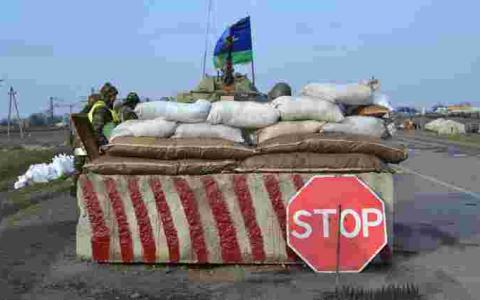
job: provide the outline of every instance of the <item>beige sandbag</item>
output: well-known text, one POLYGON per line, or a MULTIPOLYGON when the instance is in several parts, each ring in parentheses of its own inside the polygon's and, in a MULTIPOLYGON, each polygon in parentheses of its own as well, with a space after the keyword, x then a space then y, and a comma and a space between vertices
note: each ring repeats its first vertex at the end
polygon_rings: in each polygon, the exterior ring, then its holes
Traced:
POLYGON ((267 127, 257 131, 256 135, 256 139, 257 143, 262 143, 270 139, 278 137, 284 135, 298 134, 307 133, 315 133, 319 132, 321 128, 326 122, 322 122, 310 120, 308 121, 284 121, 267 127))
POLYGON ((272 139, 262 143, 257 146, 257 151, 261 153, 278 153, 301 152, 330 153, 361 153, 374 155, 388 163, 398 163, 408 158, 408 150, 405 145, 386 140, 377 139, 360 136, 340 134, 335 134, 315 133, 313 134, 300 134, 284 136, 272 139))
POLYGON ((238 163, 233 160, 218 160, 214 161, 210 160, 161 160, 138 158, 132 158, 107 156, 103 156, 98 159, 92 161, 84 166, 84 169, 89 172, 105 175, 197 175, 212 174, 228 172, 232 172, 238 163))
POLYGON ((239 172, 378 172, 385 171, 386 167, 382 161, 376 157, 372 155, 354 153, 352 154, 331 154, 302 152, 287 153, 267 154, 253 156, 241 162, 236 171, 239 172))
POLYGON ((120 137, 113 140, 107 147, 107 155, 116 156, 133 157, 159 159, 164 160, 187 159, 243 159, 250 156, 256 153, 253 148, 226 140, 222 139, 207 139, 193 138, 171 139, 166 139, 146 137, 120 137))

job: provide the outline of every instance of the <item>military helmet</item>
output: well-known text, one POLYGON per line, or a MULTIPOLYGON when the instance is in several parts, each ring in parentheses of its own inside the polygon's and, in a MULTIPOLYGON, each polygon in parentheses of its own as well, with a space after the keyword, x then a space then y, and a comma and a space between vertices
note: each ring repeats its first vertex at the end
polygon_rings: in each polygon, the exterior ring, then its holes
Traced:
POLYGON ((138 95, 134 92, 130 92, 127 96, 125 100, 124 101, 125 104, 131 104, 135 105, 139 103, 140 101, 140 99, 138 95))
POLYGON ((291 88, 287 83, 281 82, 274 85, 274 86, 268 94, 268 100, 273 100, 281 96, 291 96, 292 94, 291 88))
POLYGON ((118 95, 118 91, 110 82, 106 82, 102 87, 100 91, 100 95, 101 94, 103 98, 105 98, 112 95, 118 95))

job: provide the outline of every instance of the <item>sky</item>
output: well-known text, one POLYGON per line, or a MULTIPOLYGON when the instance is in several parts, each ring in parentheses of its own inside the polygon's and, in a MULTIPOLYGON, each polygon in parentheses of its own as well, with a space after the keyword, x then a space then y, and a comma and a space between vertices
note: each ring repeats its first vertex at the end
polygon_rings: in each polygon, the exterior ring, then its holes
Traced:
MULTIPOLYGON (((446 1, 420 0, 391 1, 375 0, 354 1, 314 0, 292 1, 274 0, 212 0, 211 29, 208 36, 207 71, 213 75, 212 53, 217 39, 227 26, 246 16, 251 15, 256 85, 265 94, 278 81, 288 81, 296 94, 308 82, 354 82, 374 76, 382 82, 382 92, 388 96, 394 106, 410 105, 420 108, 439 103, 450 104, 466 101, 480 107, 480 94, 476 84, 480 74, 480 30, 478 14, 480 2, 471 0, 446 1)), ((202 76, 202 60, 205 48, 208 0, 185 1, 95 0, 70 1, 56 0, 4 0, 0 5, 0 79, 6 80, 0 83, 0 119, 8 114, 8 89, 12 85, 17 92, 20 112, 24 116, 48 109, 49 97, 57 97, 65 104, 79 101, 90 92, 91 86, 97 89, 108 80, 118 87, 121 97, 132 91, 153 99, 168 96, 194 88, 202 76)), ((236 66, 237 71, 250 72, 249 66, 236 66)))

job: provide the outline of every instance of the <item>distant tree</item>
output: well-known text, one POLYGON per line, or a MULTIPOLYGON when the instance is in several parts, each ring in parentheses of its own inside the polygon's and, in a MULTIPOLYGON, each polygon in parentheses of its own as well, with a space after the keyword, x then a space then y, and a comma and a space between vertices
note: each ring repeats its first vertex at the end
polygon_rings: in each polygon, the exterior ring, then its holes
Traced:
POLYGON ((6 119, 1 119, 0 122, 0 126, 7 126, 8 124, 8 120, 6 119))
POLYGON ((33 126, 44 126, 48 124, 48 119, 46 115, 42 113, 35 113, 31 115, 30 114, 29 121, 30 125, 33 126))

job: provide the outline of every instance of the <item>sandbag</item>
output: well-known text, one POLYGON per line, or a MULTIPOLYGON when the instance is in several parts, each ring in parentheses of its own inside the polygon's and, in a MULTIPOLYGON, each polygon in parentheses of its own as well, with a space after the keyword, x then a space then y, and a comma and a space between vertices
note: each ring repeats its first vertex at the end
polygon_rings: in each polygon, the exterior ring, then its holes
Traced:
POLYGON ((349 116, 344 119, 341 123, 331 123, 325 124, 322 128, 322 132, 332 132, 348 134, 363 135, 378 138, 384 137, 387 134, 385 124, 383 120, 374 117, 358 116, 349 116))
POLYGON ((271 105, 277 109, 280 113, 281 119, 283 121, 312 120, 332 122, 338 122, 343 121, 344 117, 339 107, 335 104, 329 101, 319 99, 315 99, 311 97, 299 97, 283 96, 272 101, 271 105))
POLYGON ((206 100, 200 99, 193 103, 184 103, 165 101, 158 101, 141 103, 136 106, 135 111, 139 118, 144 120, 149 119, 162 118, 166 120, 187 123, 192 123, 205 122, 208 116, 212 104, 206 100))
POLYGON ((355 112, 355 115, 363 116, 378 117, 383 117, 389 113, 389 109, 383 106, 377 105, 371 105, 367 106, 362 106, 357 108, 355 112))
POLYGON ((387 169, 383 162, 375 156, 371 155, 354 153, 355 154, 330 154, 302 152, 294 152, 290 153, 266 154, 253 156, 242 161, 235 170, 238 172, 381 172, 387 169))
POLYGON ((224 125, 214 125, 206 123, 199 123, 195 124, 182 124, 177 127, 175 133, 171 138, 217 138, 239 143, 244 143, 245 141, 239 128, 235 128, 224 125))
POLYGON ((458 134, 464 134, 466 133, 465 126, 464 124, 450 120, 440 118, 426 124, 425 127, 426 130, 433 131, 439 134, 445 135, 458 134))
POLYGON ((256 143, 262 143, 270 139, 278 137, 284 135, 298 134, 307 133, 314 133, 319 132, 321 128, 326 122, 312 121, 283 121, 273 125, 261 129, 256 132, 256 143))
POLYGON ((373 104, 373 97, 374 87, 373 87, 367 83, 341 84, 323 83, 310 83, 303 87, 301 91, 301 95, 314 97, 349 105, 368 105, 373 104))
POLYGON ((261 154, 274 153, 313 152, 316 153, 336 153, 340 154, 345 153, 360 153, 373 155, 388 163, 398 163, 408 158, 408 150, 405 145, 385 140, 378 139, 357 135, 350 135, 331 133, 333 134, 325 134, 316 133, 312 134, 301 134, 282 136, 277 138, 271 139, 259 144, 256 149, 261 154))
POLYGON ((137 137, 144 136, 159 137, 163 138, 170 137, 174 133, 177 126, 176 122, 167 121, 159 118, 151 120, 129 120, 122 123, 113 129, 110 139, 110 141, 118 137, 127 136, 132 136, 137 137))
POLYGON ((168 139, 145 137, 120 137, 113 140, 107 147, 106 151, 107 155, 115 156, 148 158, 165 160, 188 159, 243 159, 255 154, 255 149, 229 141, 221 139, 190 138, 174 139, 168 139))
POLYGON ((237 162, 233 160, 172 160, 161 160, 140 158, 126 157, 103 156, 84 165, 84 171, 105 175, 198 175, 222 173, 226 172, 230 173, 236 168, 237 162))
POLYGON ((280 116, 279 112, 274 108, 268 104, 259 103, 250 101, 244 101, 240 102, 234 101, 218 101, 213 104, 207 119, 207 122, 211 124, 223 124, 239 128, 262 128, 274 124, 279 120, 280 116))

